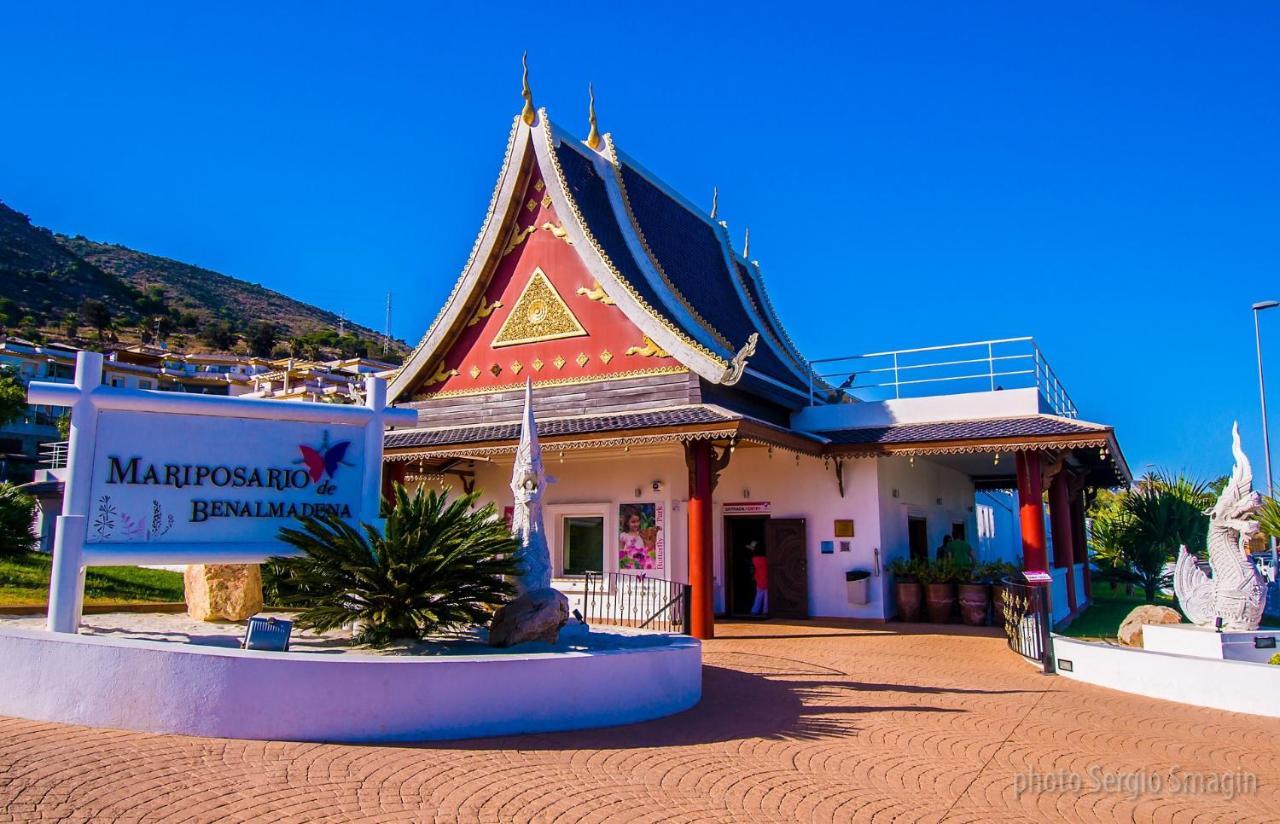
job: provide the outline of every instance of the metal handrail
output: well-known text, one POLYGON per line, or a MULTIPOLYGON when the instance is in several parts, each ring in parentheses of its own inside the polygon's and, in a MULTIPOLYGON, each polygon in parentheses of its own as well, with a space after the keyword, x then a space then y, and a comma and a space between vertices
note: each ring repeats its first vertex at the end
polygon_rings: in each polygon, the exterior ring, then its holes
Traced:
POLYGON ((69 441, 56 441, 42 444, 39 448, 40 456, 40 462, 45 469, 58 469, 65 468, 67 464, 69 441))
POLYGON ((807 363, 810 405, 817 405, 824 396, 827 401, 840 400, 842 395, 864 400, 874 399, 857 396, 874 389, 892 390, 894 399, 902 398, 904 387, 949 386, 958 381, 981 382, 989 392, 1004 388, 1037 388, 1055 413, 1067 417, 1078 418, 1078 411, 1058 375, 1049 365, 1042 351, 1031 337, 1015 337, 894 350, 813 360, 807 363), (912 357, 942 352, 955 353, 938 359, 915 362, 912 357), (946 374, 946 370, 985 365, 985 369, 965 370, 964 374, 946 374), (849 368, 832 370, 819 368, 825 364, 850 364, 849 368), (881 363, 867 363, 865 369, 856 367, 874 359, 880 359, 881 363), (857 379, 871 377, 873 382, 863 383, 857 379), (978 349, 981 354, 958 351, 978 349), (1011 382, 1019 385, 1003 386, 1011 382))
POLYGON ((614 572, 585 572, 584 577, 583 613, 587 624, 604 624, 667 632, 688 633, 691 602, 688 584, 638 574, 614 572))

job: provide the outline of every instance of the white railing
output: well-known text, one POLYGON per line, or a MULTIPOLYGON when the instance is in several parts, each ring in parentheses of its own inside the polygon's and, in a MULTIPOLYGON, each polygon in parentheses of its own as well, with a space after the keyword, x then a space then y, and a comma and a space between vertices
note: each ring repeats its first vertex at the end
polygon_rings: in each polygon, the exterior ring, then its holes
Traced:
POLYGON ((1059 378, 1049 365, 1033 338, 1023 337, 979 341, 822 359, 809 362, 809 387, 810 405, 841 401, 845 396, 859 400, 882 400, 945 394, 1036 387, 1056 414, 1073 418, 1078 417, 1078 411, 1059 378))
POLYGON ((69 441, 57 441, 42 444, 39 448, 39 460, 42 468, 53 469, 66 468, 67 462, 69 441))

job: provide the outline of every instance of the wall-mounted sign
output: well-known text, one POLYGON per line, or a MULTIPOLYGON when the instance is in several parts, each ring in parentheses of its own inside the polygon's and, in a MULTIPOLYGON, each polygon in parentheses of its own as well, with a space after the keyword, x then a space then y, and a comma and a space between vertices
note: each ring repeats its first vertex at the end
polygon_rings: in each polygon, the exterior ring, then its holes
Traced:
POLYGON ((835 541, 824 540, 820 542, 820 550, 821 554, 833 554, 835 550, 835 541))
POLYGON ((836 519, 834 522, 834 536, 837 538, 851 538, 855 537, 855 523, 853 519, 836 519))
POLYGON ((303 516, 331 512, 352 522, 377 520, 380 498, 383 433, 388 424, 408 425, 417 421, 414 411, 385 408, 385 381, 367 378, 365 406, 292 402, 103 387, 101 353, 80 352, 73 385, 33 382, 28 386, 28 403, 71 408, 71 427, 62 513, 57 521, 50 589, 49 629, 75 633, 79 622, 83 566, 124 564, 251 563, 294 552, 277 538, 280 528, 303 516))
POLYGON ((769 514, 770 510, 770 501, 744 501, 740 502, 725 502, 722 507, 724 515, 746 515, 769 514))
POLYGON ((661 501, 641 503, 625 503, 619 505, 618 527, 619 531, 618 546, 618 567, 620 571, 629 570, 651 571, 665 569, 665 520, 664 505, 661 501))

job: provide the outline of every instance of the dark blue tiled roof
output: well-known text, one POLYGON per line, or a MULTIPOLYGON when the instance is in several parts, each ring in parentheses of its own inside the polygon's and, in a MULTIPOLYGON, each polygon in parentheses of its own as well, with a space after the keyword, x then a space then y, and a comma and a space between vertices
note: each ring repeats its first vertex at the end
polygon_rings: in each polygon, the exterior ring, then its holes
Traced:
MULTIPOLYGON (((695 215, 643 175, 624 162, 619 166, 630 205, 650 250, 660 263, 668 278, 694 309, 736 349, 758 328, 737 294, 726 261, 720 238, 712 225, 695 215)), ((751 367, 789 385, 798 386, 798 377, 784 364, 763 334, 755 355, 749 362, 751 367)))
POLYGON ((665 304, 638 266, 631 253, 610 205, 604 181, 598 175, 593 164, 567 141, 562 141, 555 149, 565 181, 591 232, 620 273, 655 311, 663 312, 665 304))
MULTIPOLYGON (((786 347, 787 337, 779 321, 772 311, 761 287, 743 262, 735 257, 734 262, 741 280, 745 285, 747 291, 770 330, 781 346, 786 347)), ((784 347, 783 357, 787 357, 789 353, 784 347)), ((796 364, 802 368, 803 364, 796 364)))
POLYGON ((829 439, 833 445, 885 445, 937 441, 953 441, 1019 437, 1036 437, 1090 433, 1098 434, 1107 431, 1094 426, 1049 416, 1033 416, 1029 417, 904 424, 823 431, 819 434, 829 439))

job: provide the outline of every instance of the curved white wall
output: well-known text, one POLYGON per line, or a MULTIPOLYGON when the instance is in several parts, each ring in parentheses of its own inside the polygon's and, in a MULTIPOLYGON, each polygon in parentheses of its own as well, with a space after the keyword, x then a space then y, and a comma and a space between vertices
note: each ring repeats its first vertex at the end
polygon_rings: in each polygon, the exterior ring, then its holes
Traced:
POLYGON ((1059 660, 1058 675, 1121 691, 1198 706, 1280 718, 1280 706, 1275 699, 1280 693, 1280 666, 1239 661, 1230 661, 1164 653, 1092 642, 1079 641, 1055 635, 1053 641, 1055 657, 1059 660), (1061 663, 1063 659, 1071 662, 1071 671, 1064 670, 1061 663))
POLYGON ((575 729, 639 722, 681 711, 696 705, 701 696, 701 653, 699 641, 681 636, 649 636, 623 648, 588 652, 428 657, 273 653, 8 629, 0 633, 0 715, 101 727, 228 738, 350 742, 427 740, 575 729))

